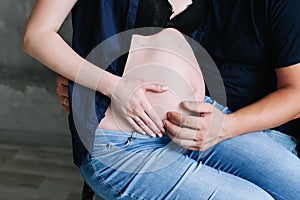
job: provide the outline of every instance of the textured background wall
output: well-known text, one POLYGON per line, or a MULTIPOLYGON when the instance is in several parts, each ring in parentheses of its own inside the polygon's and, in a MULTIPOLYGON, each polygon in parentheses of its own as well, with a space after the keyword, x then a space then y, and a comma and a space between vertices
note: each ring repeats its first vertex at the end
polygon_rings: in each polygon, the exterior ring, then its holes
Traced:
MULTIPOLYGON (((25 27, 26 22, 32 7, 34 0, 0 0, 0 199, 13 200, 17 199, 30 200, 38 199, 61 200, 79 200, 81 191, 82 181, 78 172, 72 163, 72 155, 70 134, 69 134, 66 115, 56 99, 55 90, 55 81, 56 75, 23 52, 21 46, 22 35, 25 27)), ((69 18, 60 32, 63 37, 69 42, 71 38, 71 26, 69 18)))
MULTIPOLYGON (((29 131, 38 131, 43 128, 50 132, 66 132, 67 129, 65 116, 60 107, 57 101, 54 93, 55 89, 55 74, 35 60, 23 52, 21 47, 22 37, 26 23, 35 0, 1 0, 0 3, 0 88, 0 128, 5 129, 11 129, 29 131)), ((68 17, 61 30, 60 33, 65 40, 70 42, 71 38, 71 24, 68 17)))
MULTIPOLYGON (((34 0, 0 0, 0 42, 1 46, 0 51, 0 66, 4 67, 17 69, 22 70, 35 70, 35 68, 40 66, 37 62, 23 53, 21 49, 21 39, 24 29, 26 21, 29 16, 34 0)), ((61 31, 62 36, 68 41, 70 41, 71 35, 70 26, 71 28, 70 20, 67 20, 61 31)))

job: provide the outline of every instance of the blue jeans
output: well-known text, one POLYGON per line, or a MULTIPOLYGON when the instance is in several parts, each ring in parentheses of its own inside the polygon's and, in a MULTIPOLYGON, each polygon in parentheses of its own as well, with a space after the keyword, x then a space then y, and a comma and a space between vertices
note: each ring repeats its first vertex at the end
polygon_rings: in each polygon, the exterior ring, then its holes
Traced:
MULTIPOLYGON (((243 135, 221 142, 205 152, 199 152, 186 150, 175 144, 166 136, 162 138, 153 138, 134 132, 127 132, 103 130, 98 129, 95 135, 94 150, 85 157, 80 170, 85 180, 96 193, 106 199, 223 199, 233 200, 238 199, 298 199, 300 192, 300 160, 268 135, 283 139, 275 135, 285 136, 284 141, 288 141, 288 137, 295 144, 291 137, 283 135, 278 132, 268 131, 256 132, 243 135)), ((219 105, 214 105, 226 113, 227 109, 219 105)))

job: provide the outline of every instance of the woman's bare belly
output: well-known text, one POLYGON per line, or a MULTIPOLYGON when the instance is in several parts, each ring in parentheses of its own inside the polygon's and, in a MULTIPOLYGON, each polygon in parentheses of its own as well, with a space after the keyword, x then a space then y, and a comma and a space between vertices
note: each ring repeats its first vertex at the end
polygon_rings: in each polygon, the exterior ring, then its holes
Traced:
MULTIPOLYGON (((205 92, 205 88, 203 78, 197 61, 191 48, 181 33, 174 29, 168 28, 154 35, 146 36, 134 35, 131 42, 131 45, 127 61, 124 71, 123 77, 142 79, 150 83, 159 83, 168 86, 169 90, 163 93, 146 92, 147 97, 154 110, 158 113, 161 119, 166 119, 166 112, 173 111, 185 114, 190 114, 186 111, 180 108, 180 103, 183 101, 203 101, 205 92)), ((98 128, 111 130, 134 131, 131 125, 126 120, 115 114, 110 105, 98 127, 98 128)))

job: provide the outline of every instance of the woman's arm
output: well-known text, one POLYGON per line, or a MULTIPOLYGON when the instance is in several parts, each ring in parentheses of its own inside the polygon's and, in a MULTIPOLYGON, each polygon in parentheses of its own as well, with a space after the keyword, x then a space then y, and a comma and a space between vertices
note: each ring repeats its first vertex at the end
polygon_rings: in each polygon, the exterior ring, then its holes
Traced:
POLYGON ((108 92, 113 90, 118 81, 118 77, 106 72, 103 70, 89 63, 72 50, 72 48, 62 39, 58 33, 57 33, 68 14, 76 2, 76 0, 37 0, 26 27, 23 39, 23 47, 26 52, 54 71, 73 81, 77 80, 77 83, 98 91, 108 96, 112 95, 108 92), (101 77, 101 85, 99 83, 101 77), (82 77, 83 75, 87 77, 82 77))
POLYGON ((162 121, 158 118, 156 113, 147 114, 147 111, 152 109, 147 102, 145 94, 147 90, 155 92, 164 92, 164 86, 157 84, 147 84, 146 86, 142 80, 138 80, 122 79, 122 83, 120 77, 111 74, 92 64, 81 57, 62 39, 58 33, 57 33, 68 14, 76 2, 76 0, 37 0, 27 24, 23 39, 23 48, 26 52, 57 73, 79 84, 97 91, 111 98, 113 102, 119 110, 120 114, 130 122, 130 123, 137 131, 144 132, 152 136, 162 133, 163 127, 162 121), (144 123, 139 126, 134 119, 142 119, 144 123), (128 88, 134 89, 128 92, 128 88))

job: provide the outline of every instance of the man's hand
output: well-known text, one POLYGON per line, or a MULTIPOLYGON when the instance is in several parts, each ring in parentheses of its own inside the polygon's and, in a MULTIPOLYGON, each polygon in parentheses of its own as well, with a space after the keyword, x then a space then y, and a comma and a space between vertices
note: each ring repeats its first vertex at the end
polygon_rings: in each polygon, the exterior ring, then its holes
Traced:
POLYGON ((56 81, 56 94, 59 101, 66 113, 68 114, 70 113, 69 104, 68 86, 68 81, 67 79, 63 77, 58 75, 56 81))
POLYGON ((184 109, 191 111, 195 113, 194 115, 184 115, 174 112, 170 112, 167 114, 167 118, 164 122, 166 130, 166 134, 176 143, 183 147, 193 150, 200 151, 204 151, 208 149, 218 143, 226 139, 225 135, 223 131, 224 123, 227 115, 223 113, 210 104, 206 103, 198 102, 183 102, 182 105, 184 109))

